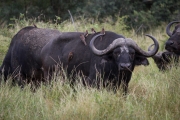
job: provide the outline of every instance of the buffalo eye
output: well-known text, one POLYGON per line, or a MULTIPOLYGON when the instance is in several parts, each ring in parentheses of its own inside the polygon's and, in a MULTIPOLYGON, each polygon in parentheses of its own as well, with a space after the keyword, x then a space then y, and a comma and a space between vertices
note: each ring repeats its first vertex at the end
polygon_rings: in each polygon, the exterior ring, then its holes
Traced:
POLYGON ((115 52, 112 54, 116 57, 119 57, 120 56, 120 52, 115 52))
POLYGON ((129 55, 130 59, 134 59, 134 55, 136 54, 133 53, 129 53, 129 55))

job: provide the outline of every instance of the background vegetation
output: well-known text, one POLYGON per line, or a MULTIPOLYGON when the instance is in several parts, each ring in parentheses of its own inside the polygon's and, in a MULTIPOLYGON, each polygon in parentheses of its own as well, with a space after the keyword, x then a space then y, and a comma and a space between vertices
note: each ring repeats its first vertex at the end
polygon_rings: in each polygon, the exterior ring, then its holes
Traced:
POLYGON ((112 1, 106 0, 1 0, 0 7, 0 24, 2 25, 12 23, 11 19, 16 18, 16 19, 23 16, 27 19, 34 19, 41 20, 47 22, 51 21, 52 22, 57 22, 57 17, 59 24, 66 20, 70 18, 68 11, 69 10, 76 19, 84 19, 91 23, 98 21, 104 22, 108 22, 112 25, 120 16, 120 18, 124 17, 125 23, 129 28, 137 28, 141 27, 140 31, 141 30, 146 30, 150 29, 155 26, 175 20, 180 20, 180 0, 110 0, 112 1))
MULTIPOLYGON (((71 120, 106 120, 172 120, 178 120, 180 117, 180 86, 179 77, 180 65, 174 66, 170 69, 164 72, 160 72, 151 58, 148 58, 150 65, 145 67, 141 66, 136 67, 129 85, 129 91, 126 99, 122 96, 122 92, 120 89, 115 95, 113 92, 103 88, 99 90, 92 88, 88 89, 77 83, 75 87, 76 93, 69 85, 68 80, 58 76, 57 81, 53 81, 51 85, 41 86, 36 92, 32 92, 29 84, 23 89, 17 86, 11 86, 11 78, 6 83, 2 82, 0 85, 0 120, 71 120)), ((178 6, 180 2, 176 0, 161 0, 153 1, 150 5, 145 3, 141 0, 137 1, 129 0, 114 1, 102 0, 82 0, 78 1, 39 0, 40 1, 32 0, 2 0, 0 4, 0 20, 1 24, 0 31, 0 65, 1 65, 11 40, 14 35, 21 29, 26 26, 35 24, 40 28, 48 28, 57 29, 60 31, 84 31, 93 28, 97 31, 100 31, 103 27, 106 30, 115 32, 131 38, 136 41, 145 51, 152 42, 149 38, 145 37, 144 34, 151 34, 157 39, 160 45, 160 51, 164 50, 164 44, 168 37, 165 32, 165 28, 169 21, 175 20, 179 20, 179 10, 178 6), (75 24, 72 24, 69 14, 67 10, 70 10, 75 20, 75 24)))

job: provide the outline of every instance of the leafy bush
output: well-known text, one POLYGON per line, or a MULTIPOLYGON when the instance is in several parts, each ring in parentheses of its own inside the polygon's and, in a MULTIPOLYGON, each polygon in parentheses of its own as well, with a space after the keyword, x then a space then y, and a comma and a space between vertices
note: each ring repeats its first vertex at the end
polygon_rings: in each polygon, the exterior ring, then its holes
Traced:
POLYGON ((59 24, 70 18, 70 15, 68 14, 68 10, 72 11, 73 17, 81 19, 82 17, 88 20, 86 21, 92 22, 96 21, 105 22, 107 17, 111 17, 114 22, 119 18, 126 16, 126 22, 125 20, 126 25, 132 28, 138 28, 142 25, 141 29, 146 30, 150 29, 155 26, 159 25, 165 22, 169 22, 173 20, 180 20, 180 10, 179 8, 180 4, 180 0, 149 0, 153 2, 144 2, 141 0, 133 1, 135 0, 115 0, 111 1, 107 0, 79 0, 38 0, 39 1, 31 0, 17 0, 12 0, 14 1, 8 0, 3 0, 0 5, 0 24, 7 24, 12 23, 9 18, 19 18, 20 13, 24 15, 26 19, 32 19, 37 18, 39 22, 41 20, 48 22, 49 21, 55 22, 54 21, 58 15, 60 17, 59 24))

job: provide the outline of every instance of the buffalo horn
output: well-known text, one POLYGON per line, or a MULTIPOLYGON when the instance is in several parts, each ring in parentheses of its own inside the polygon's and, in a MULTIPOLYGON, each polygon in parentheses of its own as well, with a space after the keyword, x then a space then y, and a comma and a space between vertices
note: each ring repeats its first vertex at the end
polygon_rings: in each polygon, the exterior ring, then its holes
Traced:
POLYGON ((167 25, 166 30, 167 35, 171 37, 172 36, 172 32, 170 31, 170 27, 175 23, 180 23, 179 21, 174 21, 172 22, 171 22, 167 25))
POLYGON ((155 47, 154 48, 153 50, 147 51, 147 52, 143 50, 139 47, 138 46, 132 39, 128 38, 118 38, 113 41, 107 48, 103 50, 99 50, 95 48, 94 43, 95 39, 100 36, 104 35, 105 34, 101 34, 101 33, 97 35, 92 38, 90 42, 90 47, 94 53, 95 54, 100 56, 106 54, 116 48, 120 46, 126 45, 129 46, 133 47, 138 53, 147 57, 150 57, 156 54, 159 48, 159 45, 156 39, 153 37, 149 35, 145 35, 151 38, 154 42, 155 47))
POLYGON ((154 44, 153 44, 148 47, 148 51, 150 51, 153 45, 154 47, 154 44))
MULTIPOLYGON (((155 55, 151 57, 154 59, 160 59, 162 55, 160 54, 162 53, 157 53, 159 54, 155 54, 155 55)), ((152 46, 154 46, 154 44, 153 44, 148 47, 148 51, 151 51, 152 46)))

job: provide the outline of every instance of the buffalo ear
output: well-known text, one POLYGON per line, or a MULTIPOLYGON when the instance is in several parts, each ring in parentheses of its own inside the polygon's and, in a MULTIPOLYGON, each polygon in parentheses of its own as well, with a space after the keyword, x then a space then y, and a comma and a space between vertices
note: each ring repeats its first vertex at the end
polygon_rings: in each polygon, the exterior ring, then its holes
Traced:
POLYGON ((137 55, 135 59, 135 65, 142 65, 146 66, 149 65, 149 62, 147 58, 146 57, 137 55))

